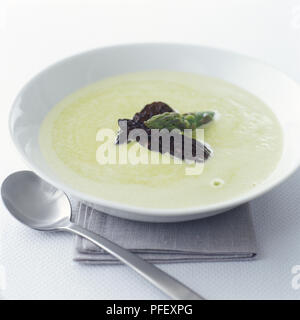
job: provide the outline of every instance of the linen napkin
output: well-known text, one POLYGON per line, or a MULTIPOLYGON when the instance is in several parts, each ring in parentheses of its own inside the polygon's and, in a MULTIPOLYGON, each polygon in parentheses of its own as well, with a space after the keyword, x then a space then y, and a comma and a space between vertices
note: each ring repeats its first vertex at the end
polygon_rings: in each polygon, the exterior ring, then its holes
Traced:
MULTIPOLYGON (((250 206, 246 204, 222 214, 208 218, 186 222, 170 223, 153 223, 132 221, 111 216, 73 200, 73 220, 80 225, 130 250, 149 262, 156 263, 219 261, 250 260, 256 256, 256 244, 254 231, 251 219, 250 206)), ((74 260, 81 263, 98 264, 119 264, 120 262, 112 256, 83 238, 76 235, 74 260)))

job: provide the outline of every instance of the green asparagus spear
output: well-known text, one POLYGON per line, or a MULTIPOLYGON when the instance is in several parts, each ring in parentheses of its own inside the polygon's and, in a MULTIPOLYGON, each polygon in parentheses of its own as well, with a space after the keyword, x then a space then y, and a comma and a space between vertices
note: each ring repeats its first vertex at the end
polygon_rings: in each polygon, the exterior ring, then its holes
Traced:
POLYGON ((195 129, 200 127, 203 125, 208 123, 213 120, 215 113, 210 111, 205 112, 193 112, 181 114, 174 112, 167 112, 153 116, 143 123, 147 126, 152 129, 161 129, 165 128, 170 131, 174 129, 178 129, 182 131, 185 129, 195 129))

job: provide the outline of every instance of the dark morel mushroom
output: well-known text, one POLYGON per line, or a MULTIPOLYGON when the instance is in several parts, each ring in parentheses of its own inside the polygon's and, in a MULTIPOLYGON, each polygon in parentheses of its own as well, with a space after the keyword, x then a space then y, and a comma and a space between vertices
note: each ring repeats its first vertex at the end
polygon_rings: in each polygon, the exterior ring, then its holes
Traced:
POLYGON ((154 102, 150 104, 148 104, 139 112, 134 115, 133 120, 136 122, 143 123, 152 117, 152 116, 160 114, 167 112, 174 112, 174 111, 170 106, 163 102, 154 102))

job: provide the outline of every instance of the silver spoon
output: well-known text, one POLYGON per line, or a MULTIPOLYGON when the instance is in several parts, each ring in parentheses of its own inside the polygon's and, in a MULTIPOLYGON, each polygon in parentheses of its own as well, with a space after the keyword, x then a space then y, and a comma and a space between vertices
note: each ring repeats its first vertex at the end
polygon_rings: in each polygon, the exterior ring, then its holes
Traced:
POLYGON ((46 182, 31 171, 21 171, 12 174, 5 179, 1 188, 1 195, 4 203, 9 212, 17 219, 24 224, 34 229, 42 231, 67 231, 78 235, 85 238, 106 251, 133 269, 158 288, 173 299, 194 300, 201 300, 203 298, 181 283, 153 265, 146 262, 129 251, 106 239, 71 222, 71 205, 65 193, 46 182))

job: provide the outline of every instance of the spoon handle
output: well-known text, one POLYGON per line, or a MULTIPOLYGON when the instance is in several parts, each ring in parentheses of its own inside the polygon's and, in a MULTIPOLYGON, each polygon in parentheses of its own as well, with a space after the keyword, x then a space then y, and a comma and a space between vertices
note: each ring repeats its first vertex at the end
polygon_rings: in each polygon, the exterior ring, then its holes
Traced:
POLYGON ((63 229, 76 234, 90 241, 112 255, 119 260, 130 267, 170 297, 177 300, 203 300, 202 297, 172 277, 155 266, 145 261, 136 255, 105 238, 96 234, 77 225, 72 223, 63 229))

